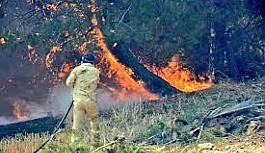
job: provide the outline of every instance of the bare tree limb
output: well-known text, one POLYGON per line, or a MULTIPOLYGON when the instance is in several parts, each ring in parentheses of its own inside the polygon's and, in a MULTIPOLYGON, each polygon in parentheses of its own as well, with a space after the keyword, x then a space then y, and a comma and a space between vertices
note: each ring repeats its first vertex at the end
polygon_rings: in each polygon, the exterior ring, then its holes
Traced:
POLYGON ((250 42, 244 41, 240 41, 240 42, 254 47, 259 49, 263 52, 265 53, 265 49, 262 47, 265 47, 264 45, 260 45, 250 42))
POLYGON ((98 148, 91 152, 92 153, 94 153, 109 146, 117 143, 123 142, 125 139, 125 137, 123 136, 121 136, 116 139, 117 140, 111 141, 111 142, 104 145, 98 148))
POLYGON ((119 25, 123 20, 125 16, 131 8, 131 5, 129 5, 129 6, 124 12, 122 15, 120 20, 119 21, 117 25, 119 25))

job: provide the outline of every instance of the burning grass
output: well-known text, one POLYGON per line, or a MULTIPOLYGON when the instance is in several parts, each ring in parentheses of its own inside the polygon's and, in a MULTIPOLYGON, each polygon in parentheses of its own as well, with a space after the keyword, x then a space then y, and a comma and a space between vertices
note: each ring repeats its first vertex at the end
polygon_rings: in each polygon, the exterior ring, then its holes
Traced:
MULTIPOLYGON (((119 136, 124 136, 125 140, 121 143, 115 144, 102 149, 98 152, 151 152, 180 152, 184 149, 188 152, 192 152, 194 144, 186 148, 180 146, 193 142, 192 137, 182 134, 192 129, 188 126, 181 129, 181 133, 177 136, 177 143, 170 145, 172 141, 172 131, 175 123, 173 121, 177 118, 184 120, 192 125, 196 120, 200 118, 211 108, 225 105, 226 104, 235 104, 241 101, 251 98, 255 100, 264 100, 265 94, 264 86, 262 79, 261 82, 243 84, 225 83, 221 83, 210 90, 197 92, 196 93, 180 94, 175 97, 150 102, 132 103, 125 103, 108 111, 105 111, 100 118, 100 141, 92 146, 90 142, 88 133, 84 133, 84 139, 86 143, 80 147, 81 151, 89 152, 100 146, 108 143, 114 140, 119 136)), ((31 134, 26 136, 20 136, 8 139, 4 139, 0 141, 0 152, 7 153, 16 153, 21 152, 30 153, 49 136, 46 134, 41 135, 37 134, 31 134)), ((56 139, 49 143, 43 152, 73 152, 79 147, 70 145, 70 124, 67 128, 58 133, 56 139)), ((205 130, 201 138, 197 143, 207 142, 217 139, 209 130, 205 130)), ((228 141, 219 138, 218 140, 224 141, 223 145, 227 145, 228 141)), ((236 140, 239 136, 235 136, 236 140)))

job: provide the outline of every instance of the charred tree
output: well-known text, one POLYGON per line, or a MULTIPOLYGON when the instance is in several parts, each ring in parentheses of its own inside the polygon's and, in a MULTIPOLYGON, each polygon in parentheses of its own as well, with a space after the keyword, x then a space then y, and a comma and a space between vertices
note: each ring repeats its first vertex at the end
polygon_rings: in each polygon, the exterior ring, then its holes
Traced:
POLYGON ((181 91, 173 87, 167 82, 161 78, 151 72, 140 63, 138 61, 136 57, 132 54, 127 46, 125 46, 125 42, 120 41, 119 40, 118 45, 115 45, 111 44, 111 52, 115 55, 118 60, 126 66, 132 69, 134 73, 136 79, 140 79, 144 81, 147 88, 151 91, 162 96, 172 95, 177 93, 181 91))

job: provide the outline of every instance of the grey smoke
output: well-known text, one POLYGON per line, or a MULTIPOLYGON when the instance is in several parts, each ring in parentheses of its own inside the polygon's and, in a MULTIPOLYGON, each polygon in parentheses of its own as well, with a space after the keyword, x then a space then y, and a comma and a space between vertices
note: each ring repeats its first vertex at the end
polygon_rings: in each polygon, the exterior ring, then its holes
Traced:
MULTIPOLYGON (((64 114, 67 110, 72 100, 72 93, 70 89, 65 86, 65 84, 61 84, 56 88, 54 90, 54 94, 53 94, 48 98, 47 102, 47 106, 46 110, 52 111, 52 114, 55 115, 55 116, 64 114)), ((100 111, 104 111, 109 110, 116 106, 120 105, 123 102, 119 102, 115 100, 116 99, 112 97, 111 93, 104 89, 97 89, 96 94, 97 92, 97 103, 100 110, 100 111)))

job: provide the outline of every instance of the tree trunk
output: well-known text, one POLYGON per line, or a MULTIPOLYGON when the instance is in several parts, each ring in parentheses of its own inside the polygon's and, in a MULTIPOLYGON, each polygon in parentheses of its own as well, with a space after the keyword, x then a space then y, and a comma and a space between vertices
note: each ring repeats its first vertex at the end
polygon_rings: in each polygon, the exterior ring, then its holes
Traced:
POLYGON ((226 30, 226 26, 224 23, 220 22, 216 22, 215 24, 216 36, 217 47, 216 49, 217 53, 215 53, 216 60, 215 61, 215 66, 222 71, 225 72, 224 68, 228 67, 228 72, 230 77, 234 80, 236 81, 239 80, 239 74, 235 52, 234 47, 235 49, 235 45, 231 44, 231 34, 229 30, 226 30), (227 65, 225 61, 229 62, 227 63, 227 65))
POLYGON ((234 49, 232 47, 230 43, 230 40, 227 40, 226 44, 227 56, 229 71, 230 76, 233 80, 238 81, 239 79, 239 73, 238 69, 237 62, 234 49))
POLYGON ((126 47, 124 42, 121 41, 117 43, 120 45, 110 47, 111 52, 118 58, 120 62, 124 64, 126 66, 132 69, 137 79, 140 79, 145 82, 146 87, 151 91, 161 96, 172 95, 181 91, 173 87, 167 82, 161 78, 157 76, 145 68, 142 64, 138 62, 137 58, 129 51, 128 47, 126 47))

